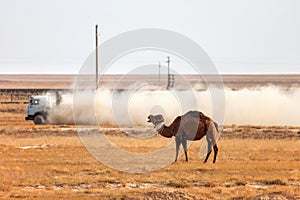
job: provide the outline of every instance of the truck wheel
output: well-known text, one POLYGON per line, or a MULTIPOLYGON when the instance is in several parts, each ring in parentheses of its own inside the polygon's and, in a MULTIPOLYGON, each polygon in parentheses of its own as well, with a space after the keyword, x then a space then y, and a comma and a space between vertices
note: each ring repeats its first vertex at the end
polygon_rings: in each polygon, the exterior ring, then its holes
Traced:
POLYGON ((45 124, 45 120, 43 116, 41 115, 36 115, 34 118, 34 124, 37 125, 41 125, 45 124))

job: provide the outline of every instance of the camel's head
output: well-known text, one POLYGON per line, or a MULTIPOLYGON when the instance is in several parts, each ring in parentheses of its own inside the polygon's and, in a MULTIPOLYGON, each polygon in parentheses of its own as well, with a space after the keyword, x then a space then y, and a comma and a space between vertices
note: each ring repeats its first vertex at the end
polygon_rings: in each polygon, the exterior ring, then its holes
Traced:
POLYGON ((149 115, 148 117, 148 121, 146 122, 153 123, 154 126, 155 124, 155 126, 160 123, 164 122, 164 119, 162 115, 149 115))

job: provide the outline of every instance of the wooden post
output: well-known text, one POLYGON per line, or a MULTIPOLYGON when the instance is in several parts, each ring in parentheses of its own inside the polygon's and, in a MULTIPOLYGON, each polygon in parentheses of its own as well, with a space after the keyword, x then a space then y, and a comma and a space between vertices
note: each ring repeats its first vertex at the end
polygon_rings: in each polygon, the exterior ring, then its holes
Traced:
POLYGON ((98 25, 96 25, 95 30, 96 44, 96 50, 95 52, 96 56, 95 54, 96 60, 96 81, 95 79, 96 83, 95 82, 96 86, 96 91, 98 88, 98 25))

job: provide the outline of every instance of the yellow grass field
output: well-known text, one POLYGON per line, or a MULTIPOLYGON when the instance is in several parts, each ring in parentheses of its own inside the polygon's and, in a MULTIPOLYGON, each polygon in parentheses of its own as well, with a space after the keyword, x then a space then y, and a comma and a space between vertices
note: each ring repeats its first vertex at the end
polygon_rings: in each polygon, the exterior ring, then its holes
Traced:
MULTIPOLYGON (((216 163, 212 164, 212 156, 205 165, 198 155, 202 141, 193 143, 189 150, 189 162, 185 162, 184 157, 167 167, 154 172, 134 174, 117 171, 102 164, 93 157, 82 144, 74 126, 64 125, 54 125, 36 126, 30 121, 25 121, 25 104, 5 104, 0 107, 0 198, 5 199, 122 199, 300 199, 300 127, 229 126, 225 127, 218 144, 219 152, 216 163), (35 146, 27 150, 26 146, 35 146)), ((122 133, 117 130, 105 132, 110 140, 124 150, 135 152, 153 151, 148 144, 158 148, 171 140, 160 136, 153 137, 136 143, 136 139, 122 133)), ((136 132, 143 128, 137 127, 136 132)))
MULTIPOLYGON (((162 169, 152 172, 136 174, 122 172, 108 167, 95 159, 83 145, 74 125, 47 125, 37 126, 31 121, 25 121, 26 111, 26 106, 23 102, 28 101, 29 93, 14 94, 13 99, 15 103, 11 103, 11 93, 3 92, 0 97, 0 199, 122 199, 126 200, 155 199, 300 199, 300 127, 282 126, 243 126, 231 125, 225 126, 218 142, 219 152, 216 164, 212 163, 212 155, 207 163, 203 163, 204 158, 199 159, 198 154, 203 140, 195 142, 189 148, 189 161, 185 162, 184 155, 178 161, 162 169)), ((24 89, 28 88, 71 89, 74 76, 62 76, 54 75, 50 76, 26 75, 0 75, 0 89, 24 89)), ((155 151, 174 139, 170 139, 157 136, 145 139, 139 139, 132 137, 115 127, 104 127, 104 135, 122 150, 138 153, 155 151)), ((223 77, 226 86, 233 88, 254 87, 268 84, 266 80, 282 87, 299 86, 300 75, 278 76, 245 76, 233 77, 229 75, 223 77)), ((151 127, 124 127, 134 132, 151 131, 151 127)), ((113 87, 111 77, 107 77, 109 87, 113 87)), ((189 80, 195 80, 191 76, 189 80)), ((99 127, 91 127, 95 129, 99 127)))

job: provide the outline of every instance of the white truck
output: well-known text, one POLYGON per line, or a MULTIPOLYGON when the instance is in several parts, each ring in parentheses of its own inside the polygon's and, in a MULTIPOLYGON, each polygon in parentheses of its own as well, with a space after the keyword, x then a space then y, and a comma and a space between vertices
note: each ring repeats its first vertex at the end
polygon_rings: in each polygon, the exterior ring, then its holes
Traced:
POLYGON ((56 104, 52 102, 52 97, 51 95, 37 96, 31 96, 29 100, 29 104, 27 107, 27 115, 25 118, 25 120, 33 120, 35 125, 40 125, 49 123, 47 118, 50 111, 55 105, 58 106, 61 102, 61 96, 57 91, 56 94, 56 104))

